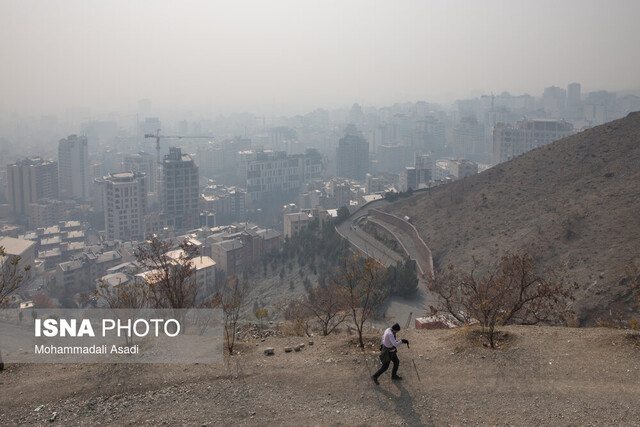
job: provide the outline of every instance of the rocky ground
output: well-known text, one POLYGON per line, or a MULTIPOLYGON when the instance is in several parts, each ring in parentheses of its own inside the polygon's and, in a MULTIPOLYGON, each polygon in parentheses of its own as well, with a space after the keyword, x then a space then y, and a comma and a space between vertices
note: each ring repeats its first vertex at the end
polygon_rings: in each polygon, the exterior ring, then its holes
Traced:
POLYGON ((62 365, 9 365, 0 375, 0 420, 2 425, 45 425, 56 414, 54 423, 66 425, 325 425, 640 425, 640 334, 622 330, 511 326, 503 329, 507 339, 497 351, 483 347, 473 332, 467 330, 401 331, 399 336, 410 339, 411 347, 400 349, 402 381, 392 382, 387 372, 377 387, 368 377, 378 366, 376 351, 379 331, 367 334, 367 347, 364 353, 353 344, 355 338, 345 333, 328 337, 313 337, 314 345, 309 345, 309 338, 275 336, 253 339, 250 334, 236 347, 240 354, 226 359, 224 363, 207 365, 62 365), (284 353, 284 346, 305 343, 300 352, 284 353), (269 346, 275 349, 275 356, 264 356, 263 349, 269 346))

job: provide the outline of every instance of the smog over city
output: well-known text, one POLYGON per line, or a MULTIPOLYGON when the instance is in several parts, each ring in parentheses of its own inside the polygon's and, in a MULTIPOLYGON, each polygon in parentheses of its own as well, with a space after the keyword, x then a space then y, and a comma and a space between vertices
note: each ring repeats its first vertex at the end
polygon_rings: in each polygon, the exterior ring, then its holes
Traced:
POLYGON ((106 413, 116 425, 309 424, 495 425, 629 425, 637 422, 640 372, 637 367, 640 281, 640 73, 640 2, 634 0, 338 1, 0 0, 0 383, 10 391, 0 402, 0 424, 40 424, 57 420, 70 425, 97 425, 106 413), (173 327, 151 336, 131 330, 163 321, 173 327), (96 334, 105 325, 123 325, 130 333, 96 334))

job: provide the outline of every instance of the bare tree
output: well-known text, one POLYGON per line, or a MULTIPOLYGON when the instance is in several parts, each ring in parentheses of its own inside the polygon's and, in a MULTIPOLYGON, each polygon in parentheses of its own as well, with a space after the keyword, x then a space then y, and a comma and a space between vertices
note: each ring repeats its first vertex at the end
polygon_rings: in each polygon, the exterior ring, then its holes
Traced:
MULTIPOLYGON (((7 254, 4 247, 0 246, 0 308, 6 307, 12 300, 12 294, 16 292, 25 279, 27 274, 31 267, 28 265, 21 269, 19 265, 21 258, 20 256, 11 256, 7 254)), ((0 373, 4 368, 4 362, 2 361, 1 352, 0 353, 0 373)))
POLYGON ((135 256, 139 264, 150 271, 146 277, 149 287, 148 298, 151 305, 155 308, 190 308, 195 306, 198 289, 194 276, 195 270, 191 259, 198 255, 198 248, 185 241, 179 245, 173 256, 167 255, 172 248, 169 243, 163 241, 154 236, 147 244, 138 246, 135 256))
POLYGON ((94 297, 103 302, 108 307, 112 309, 138 309, 146 306, 149 298, 149 289, 147 285, 130 281, 130 282, 114 285, 101 282, 94 293, 94 297))
POLYGON ((0 246, 0 307, 5 307, 12 301, 12 294, 16 292, 25 279, 27 274, 31 267, 28 265, 21 269, 19 265, 21 258, 20 256, 12 256, 7 254, 4 247, 0 246))
POLYGON ((268 317, 268 310, 264 308, 263 309, 259 309, 255 310, 254 314, 257 319, 259 320, 260 324, 260 333, 262 336, 263 328, 263 319, 267 317, 268 317))
POLYGON ((57 306, 53 299, 48 295, 42 291, 38 291, 33 295, 32 300, 35 309, 36 308, 51 309, 57 306))
MULTIPOLYGON (((461 322, 468 323, 474 319, 478 320, 491 347, 495 348, 495 326, 509 323, 526 324, 535 324, 540 322, 563 323, 571 311, 568 305, 573 299, 573 290, 577 288, 577 283, 569 286, 553 272, 542 273, 528 253, 522 254, 507 254, 491 269, 483 276, 478 274, 478 263, 474 261, 474 265, 468 273, 457 272, 451 264, 445 271, 438 272, 429 284, 429 289, 440 297, 440 309, 445 311, 461 322)), ((432 306, 433 312, 438 310, 432 306)))
POLYGON ((300 336, 304 336, 311 337, 311 325, 309 321, 311 314, 305 305, 305 300, 303 297, 299 297, 281 301, 275 304, 276 311, 280 313, 284 318, 286 320, 291 322, 293 327, 293 334, 300 336))
POLYGON ((342 297, 346 307, 357 329, 360 347, 364 349, 364 342, 362 336, 365 322, 374 316, 376 312, 388 295, 381 285, 384 278, 384 267, 377 261, 371 257, 363 258, 358 251, 352 256, 343 259, 342 264, 332 279, 333 283, 341 289, 342 297))
MULTIPOLYGON (((136 283, 132 281, 115 285, 108 284, 101 281, 98 287, 94 292, 94 296, 97 300, 110 309, 115 310, 127 310, 125 317, 120 320, 124 320, 129 317, 135 317, 139 310, 146 307, 149 299, 149 287, 143 283, 136 283)), ((133 342, 133 336, 124 335, 126 345, 131 345, 133 342)), ((113 311, 117 316, 122 314, 117 311, 113 311)))
POLYGON ((311 289, 307 297, 301 302, 307 311, 312 314, 320 325, 324 336, 328 335, 336 329, 339 325, 345 321, 349 314, 345 309, 346 308, 341 290, 334 282, 321 286, 317 286, 311 289))
POLYGON ((222 284, 220 291, 221 306, 223 311, 225 339, 227 344, 227 348, 230 355, 233 355, 233 348, 235 343, 238 320, 240 315, 240 311, 244 304, 249 291, 247 282, 241 282, 237 276, 233 275, 227 281, 222 284))

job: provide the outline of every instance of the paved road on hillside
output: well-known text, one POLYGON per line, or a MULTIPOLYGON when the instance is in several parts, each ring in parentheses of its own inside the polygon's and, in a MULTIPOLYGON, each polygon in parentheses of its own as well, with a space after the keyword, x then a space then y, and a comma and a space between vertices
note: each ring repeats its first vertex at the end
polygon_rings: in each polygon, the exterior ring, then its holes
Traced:
POLYGON ((417 261, 425 274, 429 275, 431 269, 428 260, 422 258, 418 250, 412 237, 402 229, 381 219, 370 217, 369 216, 368 221, 375 223, 389 230, 395 234, 402 243, 407 251, 410 258, 417 261))
POLYGON ((358 211, 354 214, 337 228, 339 234, 348 240, 354 248, 366 255, 376 259, 385 266, 395 265, 399 261, 403 260, 402 256, 389 248, 369 234, 364 231, 360 226, 369 212, 369 208, 381 208, 389 203, 385 201, 377 201, 358 211))
MULTIPOLYGON (((386 266, 394 265, 397 261, 403 261, 404 257, 388 248, 382 243, 366 232, 360 226, 367 220, 373 219, 369 216, 369 209, 380 209, 389 204, 385 199, 371 203, 355 213, 341 225, 337 227, 338 232, 351 243, 352 247, 376 259, 386 266)), ((418 295, 412 299, 407 299, 399 297, 392 297, 386 310, 386 316, 391 320, 400 322, 404 326, 411 312, 413 319, 424 315, 429 311, 428 306, 435 303, 435 298, 426 288, 426 284, 423 278, 419 278, 418 295)), ((412 241, 406 233, 399 231, 396 227, 384 222, 386 227, 395 232, 410 253, 411 259, 419 259, 412 241)), ((410 327, 414 327, 412 321, 410 327)))

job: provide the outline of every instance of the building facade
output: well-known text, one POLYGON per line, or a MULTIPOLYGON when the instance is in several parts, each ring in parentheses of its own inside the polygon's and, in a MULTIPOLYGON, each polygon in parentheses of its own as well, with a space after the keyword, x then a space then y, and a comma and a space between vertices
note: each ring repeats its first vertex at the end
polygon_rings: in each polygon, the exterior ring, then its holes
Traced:
POLYGON ((144 152, 138 152, 140 153, 124 155, 121 170, 123 171, 138 172, 144 173, 146 177, 145 182, 145 186, 147 193, 152 193, 156 191, 156 176, 158 167, 156 163, 155 156, 150 153, 144 152))
POLYGON ((265 151, 247 151, 239 153, 239 175, 246 184, 248 199, 252 202, 259 201, 273 194, 299 192, 302 188, 304 183, 321 178, 323 169, 322 156, 315 150, 307 150, 304 155, 288 155, 283 151, 263 150, 265 151))
POLYGON ((345 136, 339 140, 336 152, 336 172, 337 176, 349 179, 354 179, 363 182, 368 171, 369 173, 369 145, 367 141, 361 134, 354 125, 349 125, 345 130, 345 136))
POLYGON ((563 120, 548 120, 537 119, 533 120, 524 120, 517 122, 515 126, 500 123, 493 127, 493 164, 498 164, 509 160, 534 149, 545 145, 570 135, 574 133, 573 125, 563 120))
POLYGON ((290 238, 299 232, 304 228, 307 227, 311 220, 311 216, 305 212, 300 212, 296 213, 288 213, 284 214, 284 238, 290 238))
POLYGON ((171 147, 169 155, 165 155, 162 165, 162 196, 161 200, 162 210, 166 217, 167 223, 171 225, 177 230, 197 227, 199 222, 199 170, 191 156, 182 153, 180 148, 171 147))
POLYGON ((108 240, 124 240, 141 239, 144 235, 144 216, 147 210, 146 174, 138 172, 117 172, 105 177, 103 184, 106 236, 108 240))
POLYGON ((17 217, 26 219, 29 213, 30 205, 44 199, 53 199, 58 198, 58 171, 57 164, 50 160, 44 160, 38 157, 32 157, 7 166, 7 197, 11 213, 17 217))
POLYGON ((83 201, 87 200, 90 195, 90 164, 88 158, 88 143, 86 137, 74 135, 71 135, 66 138, 59 141, 58 152, 59 176, 59 195, 61 199, 73 199, 83 201))

